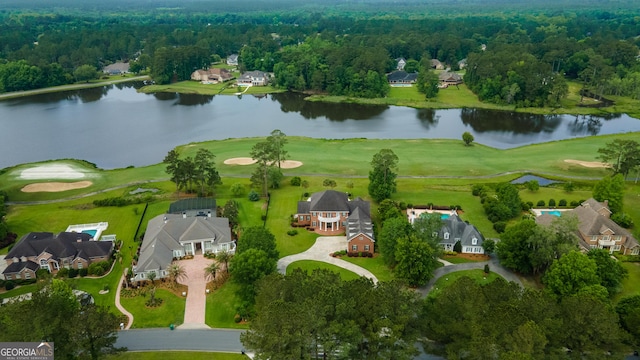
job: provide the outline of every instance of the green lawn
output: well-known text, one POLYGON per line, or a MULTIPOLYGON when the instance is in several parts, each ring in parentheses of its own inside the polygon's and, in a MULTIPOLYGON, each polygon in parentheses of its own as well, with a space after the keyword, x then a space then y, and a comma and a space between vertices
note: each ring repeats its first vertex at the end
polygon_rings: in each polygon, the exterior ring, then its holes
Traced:
POLYGON ((167 290, 158 288, 156 292, 156 297, 164 300, 161 306, 150 308, 144 304, 149 299, 149 295, 145 296, 140 295, 130 298, 121 298, 121 303, 134 317, 132 328, 165 327, 169 327, 170 324, 178 325, 183 324, 186 299, 178 296, 167 290))
POLYGON ((458 279, 462 277, 468 277, 480 284, 486 284, 491 282, 500 277, 500 276, 493 272, 490 272, 486 277, 483 270, 476 269, 474 270, 466 270, 454 272, 443 276, 436 281, 432 290, 428 296, 433 297, 437 296, 443 289, 452 284, 458 279))
POLYGON ((632 296, 636 295, 640 295, 640 263, 636 262, 622 262, 623 267, 627 269, 629 275, 622 283, 623 289, 616 297, 618 300, 624 297, 632 296))
POLYGON ((247 356, 239 354, 222 353, 212 352, 173 351, 143 352, 127 352, 105 357, 109 360, 153 360, 161 358, 164 360, 246 360, 247 356))
POLYGON ((235 323, 234 318, 236 314, 236 309, 238 300, 235 294, 237 290, 237 286, 233 283, 228 281, 220 288, 207 295, 206 304, 205 323, 209 326, 215 328, 230 328, 245 329, 249 327, 245 324, 241 324, 235 323))
POLYGON ((287 274, 291 274, 295 269, 300 269, 310 274, 314 269, 326 269, 339 274, 342 280, 347 281, 356 279, 361 277, 355 273, 340 267, 327 263, 317 261, 307 260, 302 260, 294 262, 287 267, 287 274))
POLYGON ((376 276, 379 281, 391 281, 395 278, 393 273, 384 263, 381 256, 378 253, 376 257, 370 258, 356 257, 352 257, 344 256, 340 258, 343 260, 349 262, 362 267, 368 270, 376 276))
POLYGON ((483 259, 470 259, 461 257, 449 256, 443 256, 442 259, 453 264, 469 263, 487 261, 483 259))

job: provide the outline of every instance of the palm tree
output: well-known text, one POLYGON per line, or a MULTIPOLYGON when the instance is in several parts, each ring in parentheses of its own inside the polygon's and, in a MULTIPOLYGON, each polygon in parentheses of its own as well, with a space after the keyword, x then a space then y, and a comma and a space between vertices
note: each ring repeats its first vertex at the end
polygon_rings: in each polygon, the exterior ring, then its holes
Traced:
POLYGON ((171 280, 176 284, 179 280, 187 278, 187 274, 185 268, 180 265, 176 263, 172 263, 169 267, 168 269, 168 273, 171 280))
POLYGON ((219 263, 224 264, 224 269, 228 274, 228 263, 232 256, 228 251, 224 250, 219 252, 216 255, 216 261, 219 263))
POLYGON ((215 280, 217 274, 220 269, 220 267, 218 263, 217 262, 213 262, 207 266, 204 270, 205 272, 205 276, 207 280, 215 280))
POLYGON ((152 283, 153 286, 154 282, 154 281, 157 275, 155 271, 153 271, 149 273, 147 277, 148 277, 148 278, 152 283))

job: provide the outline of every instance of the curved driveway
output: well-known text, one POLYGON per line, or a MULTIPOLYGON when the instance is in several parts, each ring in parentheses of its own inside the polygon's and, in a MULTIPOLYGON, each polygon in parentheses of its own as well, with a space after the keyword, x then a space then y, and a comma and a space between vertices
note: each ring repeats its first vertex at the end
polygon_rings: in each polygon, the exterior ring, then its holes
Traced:
POLYGON ((277 262, 277 268, 280 273, 285 274, 288 266, 295 261, 306 260, 318 261, 328 263, 343 268, 370 279, 377 283, 378 281, 377 277, 367 270, 359 266, 337 258, 331 257, 330 254, 334 252, 347 249, 346 236, 324 236, 317 238, 313 246, 304 252, 282 258, 277 262))
POLYGON ((514 282, 521 287, 523 287, 521 280, 512 272, 501 265, 495 255, 492 255, 489 261, 445 265, 445 266, 437 269, 434 273, 434 277, 430 280, 428 284, 423 287, 418 288, 417 291, 421 293, 422 297, 426 297, 433 287, 436 281, 441 277, 447 274, 458 271, 477 269, 484 269, 485 264, 489 264, 490 270, 491 271, 499 275, 509 282, 514 282))

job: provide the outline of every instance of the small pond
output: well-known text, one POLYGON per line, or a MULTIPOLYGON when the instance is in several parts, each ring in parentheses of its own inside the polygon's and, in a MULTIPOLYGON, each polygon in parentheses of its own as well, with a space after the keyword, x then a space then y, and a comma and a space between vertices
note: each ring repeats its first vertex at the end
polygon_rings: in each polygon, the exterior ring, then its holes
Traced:
POLYGON ((525 175, 511 181, 511 184, 522 184, 532 180, 537 180, 539 185, 542 186, 547 186, 555 183, 559 183, 559 181, 557 181, 538 176, 532 175, 525 175))

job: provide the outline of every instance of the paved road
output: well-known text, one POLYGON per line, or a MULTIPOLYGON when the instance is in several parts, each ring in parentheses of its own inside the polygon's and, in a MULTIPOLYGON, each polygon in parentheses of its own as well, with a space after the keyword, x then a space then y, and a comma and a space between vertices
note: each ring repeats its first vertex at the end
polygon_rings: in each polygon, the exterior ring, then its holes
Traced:
POLYGON ((93 83, 72 84, 68 85, 64 85, 53 87, 45 88, 23 91, 12 92, 0 94, 0 100, 32 95, 55 92, 73 90, 88 88, 98 87, 120 83, 125 82, 142 80, 149 79, 149 76, 139 76, 135 77, 132 77, 93 83))
POLYGON ((346 236, 322 236, 317 238, 313 246, 304 252, 288 256, 280 259, 277 264, 277 268, 280 273, 285 274, 288 266, 295 261, 308 260, 318 261, 332 264, 351 271, 361 276, 367 277, 377 283, 378 279, 373 273, 359 266, 337 258, 331 257, 330 253, 346 249, 347 245, 346 236))
POLYGON ((240 353, 243 349, 240 339, 240 334, 245 330, 217 329, 176 329, 174 330, 158 328, 153 329, 142 329, 126 330, 120 331, 116 344, 117 347, 126 347, 129 351, 172 350, 213 351, 217 352, 240 353))

